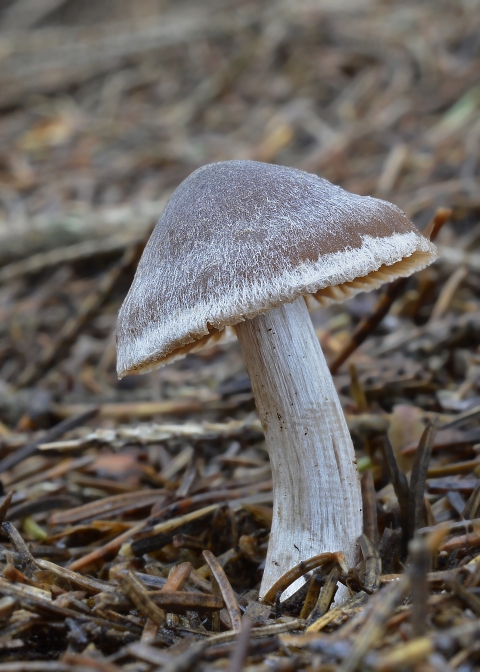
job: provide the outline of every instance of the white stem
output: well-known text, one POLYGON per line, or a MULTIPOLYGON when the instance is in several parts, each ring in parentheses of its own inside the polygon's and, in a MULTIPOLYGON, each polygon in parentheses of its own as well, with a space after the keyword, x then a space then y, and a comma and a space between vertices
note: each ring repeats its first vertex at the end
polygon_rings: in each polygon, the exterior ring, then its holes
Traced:
MULTIPOLYGON (((333 382, 310 318, 304 299, 300 297, 295 302, 281 306, 253 319, 237 324, 235 328, 245 360, 271 459, 274 488, 274 507, 272 528, 260 594, 261 598, 285 572, 299 562, 322 552, 344 551, 348 567, 357 561, 357 540, 362 531, 362 499, 353 445, 333 382)), ((283 600, 297 590, 300 585, 296 581, 283 596, 283 600)))

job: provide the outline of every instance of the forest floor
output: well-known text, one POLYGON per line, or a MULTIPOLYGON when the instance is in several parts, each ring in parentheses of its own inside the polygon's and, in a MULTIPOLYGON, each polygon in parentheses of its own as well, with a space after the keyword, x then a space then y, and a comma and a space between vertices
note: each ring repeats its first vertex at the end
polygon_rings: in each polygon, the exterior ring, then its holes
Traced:
POLYGON ((0 672, 179 672, 191 670, 349 672, 356 670, 471 671, 480 667, 480 4, 479 0, 324 0, 231 0, 187 1, 11 0, 0 8, 0 473, 3 490, 0 506, 0 672), (305 588, 287 602, 257 600, 272 514, 271 471, 249 383, 237 343, 214 346, 145 376, 116 379, 115 323, 146 239, 174 187, 204 163, 236 158, 279 163, 316 173, 353 192, 384 198, 400 206, 419 228, 435 235, 440 260, 394 289, 366 294, 311 315, 332 372, 357 452, 365 512, 359 565, 346 569, 333 558, 317 558, 305 588), (338 580, 351 589, 348 601, 332 606, 338 580), (390 310, 377 325, 378 302, 390 310))

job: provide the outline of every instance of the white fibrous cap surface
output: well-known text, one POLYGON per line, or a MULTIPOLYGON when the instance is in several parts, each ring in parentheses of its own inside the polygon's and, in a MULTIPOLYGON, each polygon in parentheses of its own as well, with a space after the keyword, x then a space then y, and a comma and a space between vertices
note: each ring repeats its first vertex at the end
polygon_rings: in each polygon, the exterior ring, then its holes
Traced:
POLYGON ((225 328, 304 295, 308 304, 339 301, 425 267, 437 257, 434 245, 420 234, 401 210, 388 202, 352 194, 314 175, 296 169, 250 161, 227 161, 202 167, 190 175, 173 193, 145 249, 129 292, 120 311, 117 329, 118 357, 117 374, 143 373, 222 337, 225 328))

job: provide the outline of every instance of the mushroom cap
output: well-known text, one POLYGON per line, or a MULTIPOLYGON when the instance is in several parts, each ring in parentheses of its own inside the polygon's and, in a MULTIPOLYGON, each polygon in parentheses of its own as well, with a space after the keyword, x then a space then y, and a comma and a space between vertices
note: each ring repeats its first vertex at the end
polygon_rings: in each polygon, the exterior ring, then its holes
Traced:
POLYGON ((385 201, 352 194, 315 175, 297 169, 251 161, 236 160, 210 164, 199 168, 181 183, 171 196, 144 250, 134 280, 120 311, 117 328, 118 359, 117 370, 119 376, 146 372, 224 337, 226 328, 304 295, 309 308, 347 299, 359 292, 373 289, 400 276, 407 276, 436 260, 436 249, 412 224, 400 209, 385 201))

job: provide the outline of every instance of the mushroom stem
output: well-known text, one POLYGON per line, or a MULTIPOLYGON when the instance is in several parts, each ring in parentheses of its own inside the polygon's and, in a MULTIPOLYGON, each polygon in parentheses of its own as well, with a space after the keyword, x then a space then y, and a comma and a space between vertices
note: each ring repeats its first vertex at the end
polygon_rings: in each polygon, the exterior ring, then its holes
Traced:
MULTIPOLYGON (((273 474, 274 506, 272 527, 260 593, 261 598, 285 572, 300 562, 320 553, 343 551, 348 567, 357 561, 357 540, 362 531, 362 503, 360 485, 353 446, 336 390, 308 312, 304 299, 301 298, 234 326, 242 349, 269 451, 273 474)), ((300 579, 283 593, 282 600, 295 592, 304 582, 300 579)))

